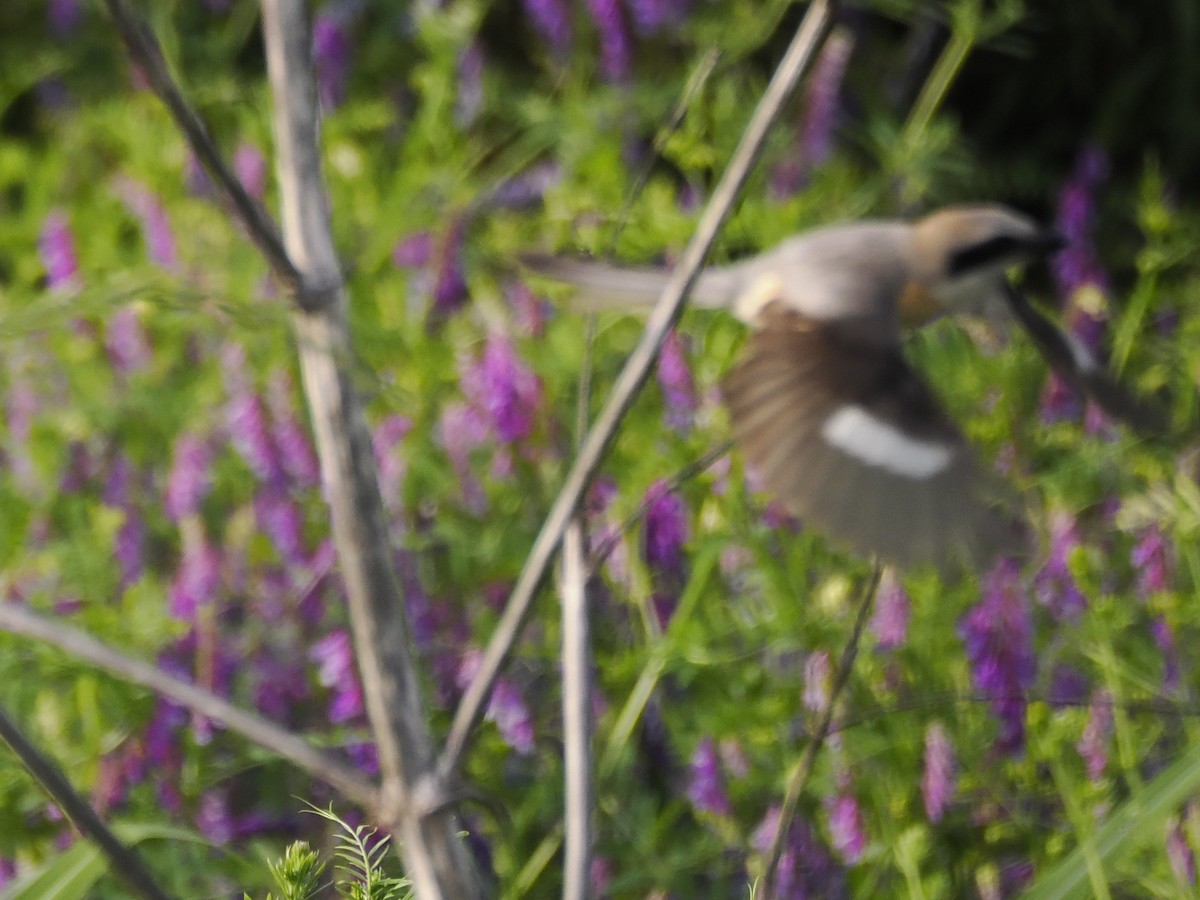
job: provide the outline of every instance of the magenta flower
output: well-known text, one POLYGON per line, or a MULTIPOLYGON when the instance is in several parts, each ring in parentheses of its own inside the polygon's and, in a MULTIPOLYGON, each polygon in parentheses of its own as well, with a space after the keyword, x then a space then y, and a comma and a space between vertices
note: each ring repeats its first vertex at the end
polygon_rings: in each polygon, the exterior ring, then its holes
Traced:
POLYGON ((860 860, 865 849, 867 841, 862 812, 857 800, 852 794, 842 793, 835 797, 825 799, 825 804, 833 849, 846 864, 853 865, 860 860))
POLYGON ((197 529, 186 529, 183 536, 183 554, 168 595, 169 609, 172 616, 183 621, 194 621, 200 606, 213 600, 220 582, 221 556, 218 550, 212 546, 202 532, 197 529))
POLYGON ((933 723, 927 728, 925 736, 924 769, 922 781, 922 797, 927 816, 931 822, 936 823, 942 819, 957 789, 956 759, 949 735, 942 723, 933 723))
POLYGON ((1148 599, 1154 594, 1168 591, 1172 580, 1173 568, 1170 545, 1157 524, 1151 524, 1144 529, 1131 554, 1131 562, 1137 572, 1137 593, 1143 600, 1148 599))
MULTIPOLYGON (((849 896, 845 875, 827 849, 804 820, 797 818, 791 821, 773 885, 773 896, 779 900, 808 900, 812 898, 841 898, 849 896)), ((751 838, 752 847, 763 856, 768 853, 780 825, 780 808, 774 805, 767 812, 751 838)))
POLYGON ((1165 845, 1169 863, 1176 879, 1181 883, 1187 885, 1196 885, 1196 860, 1186 835, 1178 820, 1168 825, 1165 845))
POLYGON ((276 487, 266 486, 257 492, 254 499, 254 508, 259 529, 270 538, 281 559, 290 566, 305 566, 307 559, 303 538, 303 514, 287 491, 276 487))
POLYGON ((959 632, 964 642, 975 688, 987 697, 1002 725, 996 748, 1008 753, 1020 752, 1024 744, 1025 693, 1032 685, 1037 669, 1032 644, 1032 625, 1028 599, 1020 583, 1019 568, 1013 560, 1001 559, 983 580, 981 601, 960 620, 959 632))
POLYGON ((628 80, 632 70, 632 47, 618 0, 584 0, 595 25, 600 39, 601 59, 600 68, 605 77, 612 81, 622 82, 628 80))
POLYGON ((332 696, 328 712, 330 723, 339 724, 361 717, 363 711, 362 693, 356 670, 352 644, 349 634, 343 629, 337 629, 320 640, 312 648, 308 656, 318 665, 318 682, 331 691, 332 696))
POLYGON ((130 304, 115 310, 106 326, 105 345, 111 365, 117 373, 128 374, 141 369, 148 365, 151 357, 151 351, 148 340, 135 307, 130 304))
POLYGON ((315 16, 313 27, 313 57, 316 74, 319 101, 324 109, 333 110, 342 104, 345 99, 351 53, 351 45, 343 27, 336 16, 322 11, 315 16))
POLYGON ((543 335, 548 314, 548 305, 533 293, 525 283, 519 281, 510 284, 506 291, 506 297, 509 302, 511 319, 517 333, 529 337, 539 338, 543 335))
POLYGON ((295 412, 295 400, 291 380, 284 371, 277 371, 271 377, 267 392, 267 404, 271 413, 273 442, 278 454, 278 463, 296 485, 307 488, 316 486, 320 481, 319 464, 307 429, 295 412))
POLYGON ((1098 689, 1093 695, 1086 724, 1076 747, 1085 763, 1089 779, 1094 782, 1099 781, 1107 765, 1107 746, 1113 730, 1112 696, 1104 689, 1098 689))
MULTIPOLYGON (((497 680, 484 718, 495 723, 502 738, 508 746, 523 755, 531 754, 535 746, 532 716, 516 684, 502 675, 497 680)), ((465 690, 477 673, 483 658, 482 652, 477 648, 470 648, 463 655, 456 677, 457 688, 465 690)))
POLYGON ((1039 603, 1048 608, 1057 621, 1075 621, 1087 607, 1087 600, 1070 571, 1069 561, 1074 551, 1081 543, 1078 527, 1074 517, 1062 512, 1052 515, 1050 523, 1050 555, 1035 577, 1033 585, 1034 594, 1039 603))
POLYGON ((492 193, 489 199, 491 205, 501 208, 522 210, 537 206, 542 200, 547 190, 559 183, 562 178, 562 169, 560 164, 553 160, 543 160, 500 184, 492 193))
POLYGON ((433 290, 433 306, 431 313, 433 321, 443 320, 459 310, 466 302, 469 296, 469 290, 465 278, 462 257, 462 242, 465 223, 461 217, 454 220, 437 247, 434 263, 435 267, 435 280, 433 290))
POLYGON ((686 794, 696 813, 726 816, 733 814, 719 757, 713 740, 706 737, 700 741, 690 759, 686 794))
POLYGON ((554 56, 560 60, 565 58, 570 49, 572 41, 572 32, 568 9, 564 0, 524 0, 523 6, 535 29, 549 45, 554 56))
POLYGON ((693 415, 698 405, 695 386, 683 343, 676 329, 672 328, 667 336, 657 363, 657 378, 664 397, 665 409, 665 420, 668 427, 679 432, 685 431, 691 426, 693 415))
POLYGON ((884 574, 878 592, 875 610, 868 627, 876 638, 878 647, 882 650, 891 650, 902 646, 907 639, 908 629, 911 612, 911 600, 900 581, 889 569, 884 574))
POLYGON ((487 502, 481 485, 471 469, 470 454, 487 439, 488 427, 482 416, 471 406, 461 403, 451 403, 444 408, 438 422, 438 433, 439 441, 446 451, 461 487, 467 507, 478 514, 482 514, 486 509, 487 502))
POLYGON ((47 215, 43 223, 38 242, 40 256, 47 275, 47 285, 52 291, 69 292, 78 290, 81 286, 79 275, 79 267, 74 240, 69 221, 65 214, 56 210, 47 215))
POLYGON ((407 468, 404 456, 399 451, 400 444, 413 428, 411 419, 398 415, 389 415, 373 430, 373 451, 379 471, 381 492, 386 504, 392 509, 399 509, 404 479, 407 468))
POLYGON ((264 195, 268 170, 266 159, 258 148, 248 142, 241 142, 234 152, 233 165, 236 176, 248 194, 257 199, 261 200, 264 195))
POLYGON ((853 39, 846 34, 835 32, 822 47, 805 91, 803 116, 800 128, 800 144, 802 159, 809 170, 824 162, 832 154, 834 133, 837 127, 840 110, 839 98, 844 77, 854 45, 853 39))
POLYGON ((1161 616, 1154 616, 1150 626, 1151 634, 1162 656, 1164 669, 1162 686, 1163 690, 1169 693, 1175 691, 1179 685, 1179 655, 1173 630, 1165 618, 1161 616))
POLYGON ((144 237, 150 258, 156 264, 169 271, 177 270, 178 262, 174 234, 166 211, 158 197, 145 186, 132 178, 122 177, 116 183, 117 193, 130 211, 141 220, 144 237))
POLYGON ((176 522, 198 512, 201 503, 211 488, 211 472, 212 456, 209 444, 194 434, 186 433, 175 440, 172 463, 165 492, 164 509, 171 520, 176 522))
POLYGON ((59 39, 68 37, 77 31, 83 20, 84 13, 80 0, 48 0, 47 9, 47 19, 52 33, 59 39))
POLYGON ((146 538, 146 526, 141 513, 130 505, 124 509, 125 517, 116 535, 114 549, 114 557, 118 562, 121 573, 121 585, 123 589, 136 582, 145 570, 145 559, 144 550, 146 538))
POLYGON ((429 232, 421 231, 409 235, 399 240, 394 247, 392 257, 395 265, 402 268, 412 268, 428 265, 433 255, 433 238, 429 232))
POLYGON ((463 391, 475 407, 484 413, 497 438, 504 443, 516 443, 528 437, 532 430, 542 395, 541 379, 519 358, 510 340, 500 334, 493 334, 488 339, 482 356, 464 368, 461 378, 463 391))
POLYGON ((1081 705, 1088 695, 1088 681, 1085 675, 1074 667, 1060 663, 1053 668, 1051 675, 1051 680, 1047 698, 1048 702, 1055 706, 1070 706, 1081 705))
POLYGON ((678 23, 686 13, 689 0, 625 0, 625 4, 633 21, 634 27, 640 34, 647 35, 652 34, 667 25, 678 23))
POLYGON ((682 500, 669 490, 665 482, 657 481, 646 491, 646 511, 643 529, 642 553, 646 564, 655 572, 680 577, 684 569, 684 545, 688 538, 685 510, 682 500))

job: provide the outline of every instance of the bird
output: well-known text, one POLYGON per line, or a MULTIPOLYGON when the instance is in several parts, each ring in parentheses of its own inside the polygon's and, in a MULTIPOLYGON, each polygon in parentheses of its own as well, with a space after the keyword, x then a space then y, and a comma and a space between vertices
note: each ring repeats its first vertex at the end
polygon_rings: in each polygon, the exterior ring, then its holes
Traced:
MULTIPOLYGON (((945 573, 961 567, 982 568, 999 555, 1020 555, 1029 540, 1004 485, 980 464, 964 435, 903 351, 904 332, 949 315, 1019 323, 1058 375, 1087 394, 1108 413, 1148 432, 1164 427, 1159 411, 1116 381, 1084 345, 1037 310, 1009 281, 1009 271, 1047 257, 1065 246, 1062 236, 1015 209, 993 204, 946 206, 915 220, 871 219, 823 226, 791 236, 770 250, 738 262, 703 269, 690 296, 694 306, 727 310, 751 328, 743 352, 721 384, 735 442, 766 488, 789 512, 851 551, 905 569, 929 562, 945 573)), ((581 306, 594 309, 647 307, 657 300, 671 275, 666 268, 625 268, 593 260, 533 253, 521 257, 526 270, 577 289, 581 306)))

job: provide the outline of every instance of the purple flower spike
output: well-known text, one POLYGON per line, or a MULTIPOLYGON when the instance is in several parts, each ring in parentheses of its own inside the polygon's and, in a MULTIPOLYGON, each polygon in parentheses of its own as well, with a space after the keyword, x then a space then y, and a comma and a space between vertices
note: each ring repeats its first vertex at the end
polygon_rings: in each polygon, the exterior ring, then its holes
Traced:
POLYGON ((669 24, 677 23, 686 13, 688 4, 687 0, 624 0, 635 28, 639 34, 647 35, 652 34, 669 24))
POLYGON ((338 724, 358 718, 363 712, 362 694, 355 666, 352 643, 346 630, 339 629, 332 632, 313 646, 308 656, 318 665, 318 680, 321 685, 330 689, 332 696, 328 713, 331 723, 338 724))
POLYGON ((47 275, 47 285, 52 291, 69 292, 77 291, 81 286, 78 271, 79 267, 73 235, 66 215, 60 211, 52 211, 44 220, 38 241, 39 252, 47 275))
POLYGON ((463 390, 476 408, 484 411, 497 438, 504 443, 516 443, 528 437, 532 430, 542 395, 541 381, 533 371, 521 360, 511 342, 506 337, 495 334, 489 337, 482 357, 467 367, 462 375, 463 390))
POLYGON ((726 788, 725 779, 715 744, 711 738, 704 738, 697 746, 690 759, 687 789, 687 796, 696 812, 721 816, 731 816, 732 809, 726 788))
POLYGON ((261 151, 253 145, 243 142, 237 148, 234 155, 233 164, 236 175, 247 192, 253 197, 261 200, 265 192, 267 173, 267 162, 261 151))
POLYGON ((127 305, 115 311, 108 322, 105 338, 105 346, 112 366, 115 371, 122 374, 129 374, 145 367, 150 362, 151 350, 135 306, 127 305))
POLYGON ((47 8, 47 17, 51 32, 59 39, 71 36, 83 22, 83 10, 80 0, 49 0, 47 8))
POLYGON ((1048 609, 1057 621, 1076 621, 1087 607, 1087 600, 1069 569, 1069 560, 1073 552, 1081 543, 1078 527, 1074 518, 1068 514, 1058 513, 1052 517, 1050 524, 1050 537, 1051 545, 1049 558, 1035 577, 1033 586, 1035 598, 1048 609))
POLYGON ((1175 821, 1169 824, 1166 839, 1166 850, 1169 862, 1173 873, 1179 882, 1186 885, 1196 885, 1196 863, 1194 855, 1185 833, 1179 822, 1175 821))
POLYGON ((659 481, 651 485, 646 494, 647 506, 643 530, 643 558, 649 567, 659 573, 677 576, 682 574, 684 567, 684 545, 687 539, 687 527, 683 502, 677 495, 669 491, 665 482, 659 481))
POLYGON ((169 271, 175 271, 178 267, 175 239, 167 213, 158 197, 144 185, 131 178, 123 177, 116 181, 116 191, 129 210, 140 219, 150 259, 156 264, 169 271))
POLYGON ((927 730, 925 736, 924 771, 922 782, 922 795, 925 809, 930 822, 937 823, 942 819, 957 789, 956 759, 949 735, 941 723, 932 723, 927 730))
POLYGON ((833 150, 833 136, 838 124, 839 100, 842 84, 854 44, 852 37, 847 32, 835 31, 825 43, 819 55, 805 92, 805 110, 800 128, 802 159, 809 170, 828 160, 833 150))
POLYGON ((164 505, 167 516, 176 522, 197 512, 201 503, 211 488, 211 477, 210 470, 212 459, 210 446, 194 434, 183 434, 177 440, 174 447, 172 466, 168 477, 164 505))
POLYGON ((455 120, 460 128, 467 128, 475 121, 482 106, 484 97, 483 75, 485 66, 485 59, 481 45, 474 42, 460 55, 458 69, 458 93, 455 111, 455 120))
POLYGON ((431 312, 434 320, 447 318, 462 307, 470 296, 464 273, 462 259, 462 243, 464 223, 461 219, 456 219, 437 248, 437 254, 435 262, 436 274, 433 292, 433 308, 431 312))
POLYGON ((427 265, 431 260, 433 253, 433 239, 429 232, 422 231, 406 236, 398 241, 393 250, 393 261, 396 266, 403 268, 413 268, 427 265))
POLYGON ((1157 524, 1151 524, 1142 533, 1131 554, 1131 561, 1137 572, 1137 593, 1141 599, 1147 600, 1154 594, 1169 590, 1173 571, 1170 546, 1161 530, 1157 524))
POLYGON ((1165 692, 1170 693, 1178 689, 1179 685, 1179 655, 1174 633, 1166 619, 1161 616, 1156 616, 1152 621, 1150 627, 1151 633, 1156 645, 1159 649, 1163 660, 1163 678, 1162 687, 1165 692))
MULTIPOLYGON (((782 900, 806 900, 810 898, 827 898, 835 900, 849 896, 845 875, 827 849, 804 821, 795 818, 790 825, 776 872, 773 896, 782 900)), ((752 847, 763 856, 768 852, 780 825, 780 810, 777 806, 769 809, 752 836, 752 847)))
POLYGON ((854 865, 860 860, 865 849, 867 841, 862 813, 856 798, 851 794, 846 793, 827 800, 825 804, 827 812, 830 832, 833 848, 840 858, 848 865, 854 865))
POLYGON ((657 378, 664 397, 666 425, 671 429, 682 432, 691 427, 693 415, 698 405, 695 386, 683 343, 676 329, 671 328, 663 345, 657 366, 657 378))
POLYGON ((284 372, 278 371, 272 376, 267 393, 267 403, 270 409, 273 426, 272 433, 280 464, 295 484, 306 488, 316 486, 320 480, 319 464, 307 430, 295 412, 295 399, 291 380, 284 372))
POLYGON ((884 574, 879 589, 875 611, 869 625, 871 632, 875 635, 878 647, 882 650, 890 650, 900 647, 906 642, 911 611, 911 600, 898 579, 889 568, 884 574))
POLYGON ((350 43, 342 25, 335 16, 327 13, 321 13, 316 16, 313 26, 313 56, 316 73, 319 100, 323 109, 332 110, 341 105, 345 98, 351 51, 350 43))
POLYGON ((983 598, 960 620, 959 631, 965 645, 975 688, 989 698, 992 709, 1002 723, 996 749, 1008 753, 1018 753, 1024 745, 1025 692, 1031 687, 1036 673, 1036 661, 1032 646, 1032 625, 1028 599, 1022 588, 1018 565, 1010 559, 1001 559, 983 580, 983 598))
POLYGON ((220 580, 221 556, 199 529, 185 529, 183 555, 176 576, 169 591, 169 610, 172 616, 183 621, 194 621, 200 606, 211 601, 215 596, 220 580))
POLYGON ((1098 689, 1093 695, 1089 710, 1088 719, 1080 739, 1076 744, 1076 749, 1084 760, 1089 778, 1093 782, 1099 781, 1107 765, 1107 745, 1113 729, 1112 697, 1105 689, 1098 689))
POLYGON ((302 566, 308 561, 303 539, 303 516, 301 510, 286 491, 268 486, 259 491, 255 496, 254 505, 258 525, 261 531, 269 536, 281 559, 289 565, 302 566))
POLYGON ((601 70, 608 80, 619 82, 627 81, 632 71, 632 47, 618 0, 586 0, 586 5, 596 26, 599 36, 601 48, 601 70))
POLYGON ((565 59, 571 47, 572 39, 571 24, 567 7, 563 0, 524 0, 524 8, 535 29, 549 45, 554 56, 560 60, 565 59))
POLYGON ((227 391, 230 396, 225 408, 226 424, 232 443, 247 465, 262 482, 271 485, 282 485, 285 481, 285 476, 263 402, 246 379, 244 351, 239 346, 231 344, 223 352, 222 357, 227 391))
MULTIPOLYGON (((532 717, 517 686, 508 678, 501 676, 496 682, 484 719, 494 722, 506 744, 523 755, 531 754, 535 746, 532 717)), ((477 673, 482 662, 483 654, 478 648, 470 648, 462 657, 455 679, 457 687, 461 690, 465 690, 477 673)))

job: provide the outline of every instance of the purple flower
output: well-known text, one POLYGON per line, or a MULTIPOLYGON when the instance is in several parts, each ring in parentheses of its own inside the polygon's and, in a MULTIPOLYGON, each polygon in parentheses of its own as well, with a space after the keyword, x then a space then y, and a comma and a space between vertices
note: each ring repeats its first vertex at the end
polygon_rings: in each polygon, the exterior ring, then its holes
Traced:
POLYGON ((657 362, 657 378, 663 393, 666 410, 665 419, 668 427, 680 432, 688 430, 692 423, 692 417, 698 405, 694 381, 687 361, 685 349, 676 329, 672 328, 668 333, 657 362))
POLYGON ((281 559, 289 565, 304 566, 307 560, 303 538, 303 514, 289 494, 280 488, 267 486, 257 492, 254 499, 254 508, 259 529, 269 536, 281 559))
MULTIPOLYGON (((610 862, 605 856, 594 855, 591 862, 589 877, 591 888, 591 895, 599 899, 607 896, 613 879, 612 866, 610 862)), ((0 880, 0 887, 4 882, 0 880)))
POLYGON ((134 306, 126 305, 116 310, 108 322, 106 331, 105 344, 111 364, 117 373, 128 374, 143 368, 150 362, 151 352, 146 335, 134 306))
POLYGON ((485 441, 487 436, 487 425, 480 414, 468 404, 452 403, 443 409, 438 425, 439 441, 446 450, 462 490, 468 508, 481 515, 486 509, 486 499, 481 486, 470 467, 470 453, 485 441))
POLYGON ((302 487, 315 487, 320 481, 319 464, 306 428, 294 412, 295 402, 291 380, 284 371, 278 371, 272 375, 268 386, 267 399, 273 425, 272 434, 274 445, 278 453, 279 464, 294 483, 302 487))
MULTIPOLYGON (((838 900, 849 896, 845 875, 827 849, 804 821, 794 818, 789 827, 774 879, 772 896, 778 900, 808 900, 815 897, 824 900, 838 900)), ((752 847, 763 856, 768 853, 780 825, 780 808, 772 806, 752 835, 752 847)))
POLYGON ((700 741, 690 759, 689 770, 686 794, 695 811, 702 814, 709 813, 721 816, 728 816, 732 814, 732 809, 726 788, 725 779, 715 745, 712 739, 706 737, 700 741))
POLYGON ((521 210, 536 206, 543 198, 547 190, 560 182, 562 177, 561 165, 553 160, 544 160, 533 165, 519 174, 501 183, 490 195, 490 204, 500 208, 521 210))
POLYGON ((151 261, 169 271, 175 271, 178 266, 176 247, 174 236, 167 213, 158 197, 145 186, 131 178, 123 177, 116 181, 117 193, 130 211, 141 220, 143 232, 151 261))
POLYGON ((482 356, 463 371, 461 380, 464 392, 476 408, 484 412, 499 441, 510 444, 523 440, 531 433, 540 401, 542 388, 540 379, 518 356, 511 342, 504 336, 493 334, 488 339, 482 356))
POLYGON ((345 98, 351 51, 350 43, 342 25, 333 14, 322 12, 315 17, 313 27, 313 55, 320 103, 325 110, 332 110, 341 105, 345 98))
POLYGON ((403 268, 410 268, 424 266, 430 262, 433 254, 433 239, 429 232, 423 231, 408 235, 397 242, 393 250, 393 261, 396 266, 403 268))
POLYGON ((183 621, 194 621, 200 605, 212 600, 219 586, 220 578, 221 556, 198 528, 183 531, 183 554, 174 580, 169 590, 169 610, 172 616, 183 621))
POLYGON ((634 26, 638 33, 645 35, 652 34, 667 25, 677 23, 686 15, 689 0, 624 0, 633 22, 634 26))
POLYGON ((722 763, 725 769, 736 778, 743 778, 749 773, 749 761, 739 741, 735 737, 722 740, 718 748, 722 763))
POLYGON ((1164 617, 1160 616, 1155 616, 1150 625, 1151 634, 1162 656, 1164 669, 1162 687, 1167 693, 1175 691, 1179 685, 1179 656, 1173 631, 1164 617))
POLYGON ((331 723, 339 724, 358 718, 363 712, 362 694, 356 671, 351 639, 343 628, 332 632, 312 646, 309 656, 318 665, 318 680, 321 685, 331 689, 332 697, 328 714, 331 723))
POLYGON ((262 199, 265 191, 267 172, 267 162, 261 151, 251 143, 241 142, 234 152, 233 165, 236 176, 248 194, 257 199, 262 199))
MULTIPOLYGON (((531 754, 534 748, 534 733, 532 717, 516 684, 502 675, 496 681, 485 716, 486 720, 493 721, 506 744, 522 755, 531 754)), ((463 656, 456 678, 456 683, 460 690, 465 690, 477 674, 484 655, 478 648, 471 648, 463 656)))
POLYGON ((911 614, 911 600, 899 580, 889 568, 884 574, 879 588, 875 611, 869 624, 869 628, 876 638, 878 647, 883 650, 890 650, 902 646, 907 639, 909 621, 911 614))
POLYGON ((79 0, 48 0, 47 11, 47 18, 52 33, 58 38, 66 38, 76 31, 83 20, 83 9, 79 0))
POLYGON ((853 39, 847 32, 835 31, 822 47, 805 91, 803 119, 800 128, 800 146, 804 164, 810 169, 820 165, 831 155, 833 147, 833 135, 838 123, 839 99, 842 84, 854 43, 853 39))
POLYGON ((844 793, 832 798, 827 798, 825 804, 833 849, 843 861, 849 865, 855 865, 861 858, 867 842, 862 813, 856 798, 852 794, 844 793))
POLYGON ((805 706, 810 712, 819 713, 828 704, 830 694, 831 660, 829 653, 822 649, 809 654, 804 665, 804 680, 803 701, 805 706))
POLYGON ((1131 561, 1137 572, 1137 594, 1144 600, 1149 599, 1151 595, 1169 590, 1173 571, 1170 546, 1161 530, 1157 524, 1150 524, 1141 534, 1131 554, 1131 561))
POLYGON ((922 796, 927 816, 932 823, 940 822, 957 789, 956 759, 949 735, 943 725, 934 722, 927 728, 925 736, 924 771, 922 782, 922 796))
POLYGON ((1032 625, 1028 599, 1021 586, 1019 568, 1013 560, 1001 559, 983 580, 981 601, 960 620, 959 631, 965 645, 975 688, 987 697, 1002 726, 996 747, 1002 752, 1018 753, 1024 744, 1025 693, 1032 685, 1036 672, 1036 661, 1032 646, 1032 625))
POLYGON ((524 8, 535 29, 549 45, 554 56, 560 60, 565 59, 571 47, 572 37, 571 23, 566 5, 562 0, 524 0, 524 8))
POLYGON ((1166 851, 1173 874, 1180 883, 1187 885, 1196 885, 1196 866, 1195 857, 1183 829, 1178 821, 1173 821, 1168 826, 1166 840, 1166 851))
POLYGON ((226 423, 233 445, 254 474, 264 483, 278 485, 284 483, 284 474, 273 435, 269 427, 266 412, 262 401, 245 378, 245 356, 241 347, 230 343, 222 353, 222 361, 229 398, 225 408, 226 423))
POLYGON ((1035 577, 1033 585, 1034 594, 1039 603, 1047 607, 1057 621, 1075 621, 1087 607, 1087 601, 1070 570, 1069 563, 1072 554, 1081 543, 1078 527, 1074 518, 1067 513, 1056 513, 1050 520, 1050 556, 1035 577))
POLYGON ((1050 704, 1056 706, 1069 706, 1080 705, 1088 695, 1088 680, 1079 670, 1065 664, 1059 664, 1053 669, 1047 699, 1050 704))
POLYGON ((1089 779, 1095 782, 1101 778, 1107 765, 1107 746, 1113 728, 1112 696, 1104 689, 1098 689, 1093 695, 1086 724, 1076 747, 1085 763, 1089 779))
POLYGON ((16 864, 14 860, 4 857, 0 857, 0 887, 5 887, 12 883, 16 878, 17 870, 16 864))
POLYGON ((377 744, 372 741, 365 741, 348 744, 345 749, 352 762, 360 771, 372 776, 380 774, 377 744))
POLYGON ((436 274, 433 291, 433 303, 432 316, 435 321, 447 318, 462 307, 468 299, 469 293, 463 270, 462 255, 462 242, 465 223, 461 217, 454 220, 437 248, 435 263, 436 274))
POLYGON ((596 26, 601 46, 601 70, 607 79, 613 81, 622 82, 628 79, 632 70, 632 47, 618 0, 586 0, 586 5, 596 26))
POLYGON ((228 798, 224 791, 210 789, 202 795, 196 817, 197 829, 209 840, 219 845, 229 843, 235 835, 235 828, 232 814, 228 806, 228 798))
POLYGON ((455 109, 455 122, 461 128, 467 128, 475 121, 482 106, 484 95, 483 76, 485 61, 482 46, 478 43, 473 43, 464 50, 459 59, 458 70, 458 91, 455 109))
POLYGON ((78 272, 79 266, 73 237, 67 215, 60 211, 56 210, 48 214, 43 223, 38 242, 40 256, 47 275, 47 285, 52 291, 70 292, 78 290, 81 286, 78 272))
POLYGON ((644 560, 649 567, 659 573, 681 576, 684 568, 683 548, 687 538, 687 526, 683 502, 677 495, 671 492, 665 482, 656 480, 647 491, 645 497, 646 511, 643 529, 642 551, 644 560))
POLYGON ((126 506, 124 510, 125 517, 116 535, 114 549, 114 557, 118 562, 121 572, 121 585, 123 589, 136 582, 141 576, 145 569, 144 552, 146 533, 145 522, 140 512, 132 506, 126 506))
POLYGON ((199 511, 200 504, 211 488, 211 478, 210 469, 212 461, 211 450, 207 442, 190 433, 185 433, 176 440, 173 453, 173 458, 165 493, 164 508, 169 518, 176 522, 199 511))
POLYGON ((531 337, 540 338, 544 332, 546 319, 548 314, 547 304, 533 293, 524 282, 513 282, 505 292, 509 303, 512 321, 518 333, 531 337))
POLYGON ((398 415, 389 415, 373 430, 373 451, 379 471, 381 492, 389 508, 398 509, 406 471, 406 461, 398 449, 401 443, 413 428, 411 419, 398 415))

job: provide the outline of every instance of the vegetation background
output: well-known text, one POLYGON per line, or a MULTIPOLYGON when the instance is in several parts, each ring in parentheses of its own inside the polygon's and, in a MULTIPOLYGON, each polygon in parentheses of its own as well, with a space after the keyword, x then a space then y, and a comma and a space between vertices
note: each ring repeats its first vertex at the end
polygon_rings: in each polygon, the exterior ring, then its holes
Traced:
MULTIPOLYGON (((849 5, 718 243, 717 259, 755 252, 802 228, 869 215, 906 215, 949 202, 1002 200, 1059 224, 1071 246, 1030 288, 1134 385, 1169 402, 1179 436, 1164 443, 1141 441, 1080 405, 1020 339, 982 350, 952 324, 915 337, 910 350, 979 446, 1021 489, 1040 539, 1036 558, 954 586, 925 571, 888 581, 783 857, 789 896, 1005 897, 1070 881, 1096 896, 1195 896, 1200 827, 1196 709, 1200 495, 1190 438, 1200 361, 1200 12, 1192 2, 876 1, 849 5)), ((581 372, 591 371, 593 412, 640 331, 636 319, 602 316, 593 339, 548 285, 525 283, 513 260, 526 249, 580 251, 645 262, 677 255, 803 9, 777 0, 341 0, 316 5, 314 32, 333 220, 350 287, 357 370, 369 409, 395 543, 438 732, 444 729, 571 456, 581 372), (667 127, 690 81, 697 84, 676 127, 667 127)), ((7 0, 0 9, 0 581, 4 602, 33 608, 232 699, 376 772, 283 299, 95 4, 7 0)), ((717 387, 743 337, 734 321, 689 313, 624 427, 587 504, 597 565, 595 723, 600 760, 595 891, 611 897, 747 897, 781 798, 850 627, 849 599, 868 570, 777 512, 747 486, 736 454, 667 489, 666 482, 728 436, 717 387)), ((298 836, 326 848, 330 829, 299 797, 358 822, 353 804, 216 723, 29 638, 0 634, 0 703, 52 754, 107 819, 124 827, 169 891, 190 898, 266 893, 271 860, 298 836)), ((465 808, 472 846, 504 897, 558 894, 562 780, 557 609, 546 596, 498 688, 466 769, 482 800, 465 808)), ((142 5, 182 82, 250 192, 275 207, 268 102, 257 5, 249 0, 175 0, 142 5)), ((74 833, 13 758, 0 754, 0 884, 17 897, 36 871, 55 873, 80 896, 124 896, 100 864, 84 881, 67 879, 74 833)))

